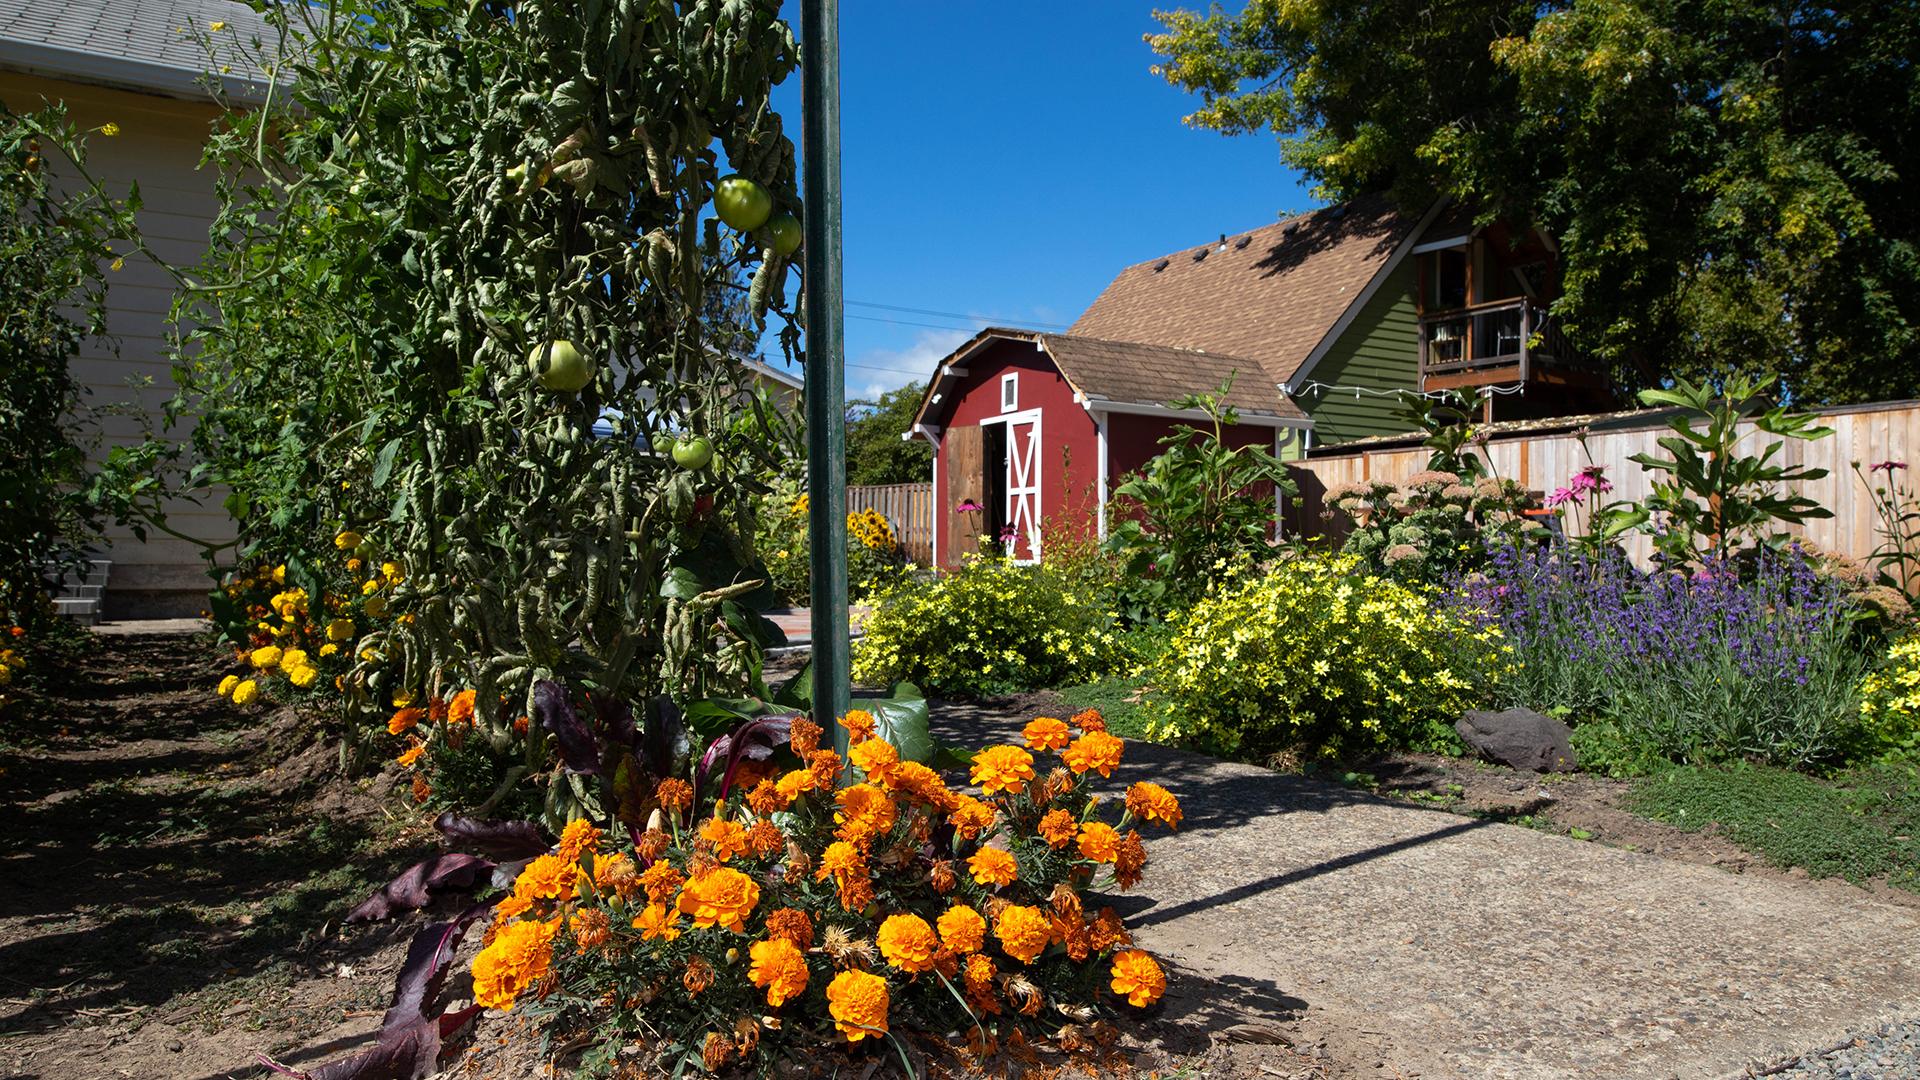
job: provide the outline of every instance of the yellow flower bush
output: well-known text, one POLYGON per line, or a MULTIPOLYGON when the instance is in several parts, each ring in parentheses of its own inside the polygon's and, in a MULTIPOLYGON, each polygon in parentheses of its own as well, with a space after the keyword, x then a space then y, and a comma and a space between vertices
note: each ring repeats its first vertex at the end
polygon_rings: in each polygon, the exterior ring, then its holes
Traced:
POLYGON ((1452 724, 1462 712, 1483 699, 1505 660, 1497 628, 1473 626, 1443 610, 1426 590, 1362 571, 1356 556, 1283 560, 1265 574, 1228 585, 1205 598, 1176 622, 1172 644, 1150 669, 1151 682, 1160 690, 1151 729, 1156 738, 1194 743, 1221 752, 1256 756, 1286 750, 1331 754, 1386 745, 1433 749, 1453 746, 1452 724))
POLYGON ((1920 751, 1920 637, 1909 637, 1892 645, 1879 668, 1866 676, 1860 685, 1862 730, 1873 752, 1883 753, 1920 751))

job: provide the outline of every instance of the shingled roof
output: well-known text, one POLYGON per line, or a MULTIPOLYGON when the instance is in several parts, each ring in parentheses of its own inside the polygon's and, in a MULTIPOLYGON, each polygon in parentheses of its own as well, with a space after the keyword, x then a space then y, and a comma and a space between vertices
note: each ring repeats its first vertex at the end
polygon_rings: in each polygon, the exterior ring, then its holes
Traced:
POLYGON ((1384 197, 1370 196, 1133 265, 1121 271, 1068 331, 1071 335, 1199 350, 1258 361, 1273 384, 1289 384, 1391 258, 1419 229, 1422 216, 1396 210, 1384 197))
POLYGON ((271 57, 279 36, 260 14, 245 4, 223 0, 0 0, 0 68, 55 78, 186 98, 206 98, 202 80, 215 68, 228 91, 245 100, 258 95, 268 81, 261 54, 271 57), (210 40, 214 51, 210 58, 202 36, 210 40))

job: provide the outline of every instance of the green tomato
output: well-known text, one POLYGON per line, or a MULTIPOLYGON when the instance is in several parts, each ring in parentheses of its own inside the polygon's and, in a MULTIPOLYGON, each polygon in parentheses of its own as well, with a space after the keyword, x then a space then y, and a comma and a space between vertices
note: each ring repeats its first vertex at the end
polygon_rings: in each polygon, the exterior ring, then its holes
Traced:
POLYGON ((768 226, 772 246, 777 255, 784 257, 790 256, 801 247, 803 238, 802 226, 798 218, 791 214, 784 212, 773 217, 768 226))
POLYGON ((673 457, 677 465, 690 471, 695 471, 706 467, 713 458, 713 446, 707 438, 698 436, 683 436, 674 443, 673 457))
POLYGON ((585 358, 569 340, 559 339, 547 343, 537 344, 527 354, 528 367, 543 389, 555 392, 576 393, 592 382, 595 373, 593 364, 585 358), (543 359, 547 362, 543 371, 542 365, 543 359))
POLYGON ((722 179, 716 187, 714 202, 719 217, 730 226, 743 232, 751 232, 765 224, 772 212, 772 197, 762 186, 751 180, 737 175, 732 175, 722 179))

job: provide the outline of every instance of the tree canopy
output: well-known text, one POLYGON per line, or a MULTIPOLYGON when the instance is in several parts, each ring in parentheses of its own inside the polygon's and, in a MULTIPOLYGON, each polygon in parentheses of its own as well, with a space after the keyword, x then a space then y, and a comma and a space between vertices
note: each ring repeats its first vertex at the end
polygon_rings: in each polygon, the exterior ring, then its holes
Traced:
POLYGON ((880 395, 876 400, 850 403, 846 433, 847 483, 854 485, 875 485, 920 482, 929 479, 932 459, 932 449, 923 439, 907 440, 902 437, 913 421, 925 391, 924 382, 915 382, 880 395))
POLYGON ((1718 380, 1731 373, 1781 372, 1791 393, 1804 402, 1848 402, 1920 395, 1920 219, 1908 192, 1920 173, 1919 5, 1675 0, 1459 0, 1249 0, 1240 13, 1159 12, 1166 31, 1147 38, 1164 60, 1153 71, 1202 100, 1187 122, 1228 133, 1275 132, 1287 163, 1304 171, 1331 200, 1384 189, 1412 208, 1443 194, 1471 202, 1483 218, 1543 226, 1562 251, 1564 292, 1555 310, 1579 346, 1610 364, 1623 391, 1677 376, 1718 380))

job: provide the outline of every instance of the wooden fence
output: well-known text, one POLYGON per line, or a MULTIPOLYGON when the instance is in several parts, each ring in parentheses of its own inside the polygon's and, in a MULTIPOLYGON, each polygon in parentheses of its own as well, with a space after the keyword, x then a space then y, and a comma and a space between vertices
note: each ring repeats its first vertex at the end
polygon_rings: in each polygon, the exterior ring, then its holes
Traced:
MULTIPOLYGON (((1826 477, 1792 486, 1834 514, 1787 530, 1804 536, 1817 547, 1863 560, 1881 544, 1870 490, 1851 466, 1890 460, 1908 462, 1916 468, 1903 477, 1920 477, 1920 402, 1906 401, 1812 410, 1834 434, 1812 441, 1787 439, 1775 460, 1827 469, 1826 477)), ((1534 431, 1496 433, 1481 451, 1497 475, 1511 478, 1536 495, 1555 490, 1590 462, 1602 466, 1614 489, 1607 498, 1637 500, 1648 495, 1653 477, 1629 457, 1641 453, 1666 457, 1656 440, 1668 431, 1665 410, 1640 414, 1616 414, 1591 420, 1584 442, 1564 424, 1533 422, 1534 431)), ((1288 515, 1288 531, 1338 535, 1340 522, 1323 517, 1325 492, 1346 483, 1373 479, 1397 483, 1426 467, 1430 452, 1413 440, 1370 440, 1370 445, 1345 454, 1335 449, 1291 465, 1300 487, 1301 505, 1288 515)), ((1744 423, 1740 451, 1756 453, 1772 438, 1744 423)), ((1635 556, 1646 555, 1646 540, 1640 537, 1628 549, 1635 556)))
POLYGON ((847 491, 847 505, 849 514, 871 508, 887 518, 910 560, 920 565, 929 565, 932 560, 933 497, 932 486, 929 482, 888 485, 848 486, 847 491))

